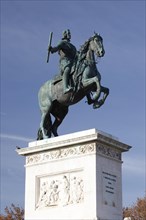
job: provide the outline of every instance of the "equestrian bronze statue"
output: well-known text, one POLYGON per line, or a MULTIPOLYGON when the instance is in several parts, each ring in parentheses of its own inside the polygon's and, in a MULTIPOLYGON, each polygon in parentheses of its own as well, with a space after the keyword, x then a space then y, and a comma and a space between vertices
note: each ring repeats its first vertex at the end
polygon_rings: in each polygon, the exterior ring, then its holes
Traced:
POLYGON ((96 66, 96 61, 95 57, 103 57, 105 53, 102 37, 96 33, 85 42, 81 47, 79 51, 77 51, 75 46, 70 42, 71 37, 70 30, 63 31, 63 36, 61 41, 57 46, 53 47, 49 44, 48 49, 48 54, 57 52, 60 56, 60 74, 53 79, 46 82, 41 87, 38 94, 39 104, 41 112, 41 118, 40 127, 38 133, 37 140, 45 139, 54 136, 58 136, 57 130, 59 126, 62 122, 68 112, 69 106, 77 103, 85 97, 87 98, 87 102, 90 106, 92 104, 94 109, 101 107, 104 103, 109 93, 109 89, 101 85, 101 76, 96 66), (51 114, 56 119, 52 122, 51 114))

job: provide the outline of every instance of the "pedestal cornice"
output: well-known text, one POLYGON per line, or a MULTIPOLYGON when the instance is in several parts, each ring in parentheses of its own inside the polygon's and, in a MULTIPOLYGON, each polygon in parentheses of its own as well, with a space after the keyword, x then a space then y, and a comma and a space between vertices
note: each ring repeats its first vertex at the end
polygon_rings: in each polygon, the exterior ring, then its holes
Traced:
POLYGON ((43 140, 39 141, 30 142, 29 145, 29 147, 16 150, 19 155, 26 156, 36 153, 48 151, 63 148, 69 148, 74 147, 77 145, 84 145, 86 142, 86 146, 88 144, 96 143, 97 145, 98 151, 102 151, 99 149, 105 145, 115 149, 119 151, 117 152, 123 152, 127 151, 132 147, 128 145, 121 142, 116 138, 111 135, 105 133, 97 130, 95 129, 91 129, 85 131, 77 132, 70 134, 64 135, 43 140))

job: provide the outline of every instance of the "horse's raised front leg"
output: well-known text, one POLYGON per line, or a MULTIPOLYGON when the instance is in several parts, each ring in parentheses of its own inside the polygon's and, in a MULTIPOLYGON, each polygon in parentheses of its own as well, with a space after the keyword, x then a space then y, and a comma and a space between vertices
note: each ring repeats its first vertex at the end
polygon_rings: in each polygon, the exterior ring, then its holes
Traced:
POLYGON ((94 102, 93 107, 95 109, 101 107, 104 103, 106 99, 109 94, 109 89, 105 87, 101 86, 101 94, 103 91, 103 95, 102 100, 101 98, 98 102, 98 100, 94 102))
POLYGON ((88 93, 86 96, 87 100, 87 103, 90 105, 94 103, 94 100, 92 99, 90 94, 92 93, 88 93))
POLYGON ((83 78, 82 83, 84 87, 85 88, 91 85, 95 85, 94 84, 96 85, 96 90, 93 97, 93 101, 97 101, 99 99, 101 91, 101 86, 99 81, 97 77, 96 76, 92 78, 84 79, 83 78))
POLYGON ((103 94, 103 98, 102 99, 104 103, 106 99, 109 94, 109 89, 106 87, 101 86, 101 92, 105 93, 103 94))

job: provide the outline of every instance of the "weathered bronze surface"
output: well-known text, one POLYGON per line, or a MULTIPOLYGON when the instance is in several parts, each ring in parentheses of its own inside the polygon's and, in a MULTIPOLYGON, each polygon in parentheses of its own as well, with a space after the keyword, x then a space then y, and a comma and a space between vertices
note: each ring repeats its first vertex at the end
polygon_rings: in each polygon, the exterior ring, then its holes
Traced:
POLYGON ((97 69, 96 64, 95 55, 98 57, 103 57, 105 53, 102 37, 96 33, 86 41, 81 47, 79 51, 77 51, 75 46, 70 43, 71 35, 70 30, 65 30, 61 41, 56 47, 52 47, 51 44, 52 34, 50 35, 50 39, 48 47, 48 56, 47 60, 48 62, 50 52, 53 53, 58 52, 60 56, 60 64, 59 62, 60 71, 59 75, 53 79, 48 81, 40 88, 38 96, 39 100, 39 104, 42 116, 41 117, 41 121, 37 139, 38 140, 49 138, 53 135, 58 136, 57 130, 60 125, 67 114, 69 106, 77 103, 86 96, 88 105, 93 104, 94 109, 101 107, 104 103, 109 93, 109 89, 101 85, 101 75, 97 69), (55 118, 54 122, 52 123, 51 116, 52 114, 55 118), (103 96, 101 97, 102 92, 103 96))

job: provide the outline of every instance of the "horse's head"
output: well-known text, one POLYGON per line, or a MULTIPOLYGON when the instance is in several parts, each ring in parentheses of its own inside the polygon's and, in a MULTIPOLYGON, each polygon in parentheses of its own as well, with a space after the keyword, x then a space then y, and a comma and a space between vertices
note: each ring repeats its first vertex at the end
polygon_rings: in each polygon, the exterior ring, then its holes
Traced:
POLYGON ((103 44, 103 40, 101 36, 98 34, 96 33, 95 32, 93 37, 91 37, 90 42, 90 46, 91 50, 93 50, 98 57, 103 57, 105 53, 105 52, 103 44))

